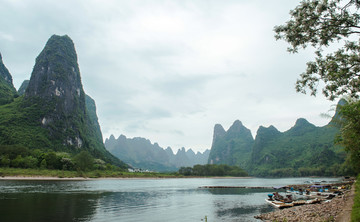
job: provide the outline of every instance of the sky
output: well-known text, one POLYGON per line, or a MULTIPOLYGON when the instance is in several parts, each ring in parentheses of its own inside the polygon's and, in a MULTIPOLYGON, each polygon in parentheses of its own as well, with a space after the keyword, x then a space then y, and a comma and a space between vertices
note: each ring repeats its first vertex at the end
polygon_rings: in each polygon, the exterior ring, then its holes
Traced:
POLYGON ((60 1, 40 0, 0 0, 0 50, 4 63, 13 77, 14 86, 18 89, 23 81, 30 78, 36 58, 52 34, 67 35, 73 40, 77 53, 84 91, 96 101, 97 113, 104 140, 112 134, 117 138, 122 134, 129 138, 136 137, 146 138, 164 148, 170 146, 174 151, 183 147, 201 152, 211 148, 214 124, 220 124, 227 130, 235 120, 240 120, 244 126, 250 129, 254 138, 259 127, 272 125, 282 132, 291 128, 298 118, 304 118, 317 126, 326 125, 330 120, 320 115, 328 112, 334 104, 320 94, 315 97, 295 92, 295 83, 301 73, 305 71, 306 63, 314 58, 311 48, 292 54, 287 51, 288 44, 282 40, 276 41, 274 37, 274 26, 284 24, 289 18, 289 12, 301 1, 291 0, 275 0, 271 1, 249 0, 105 0, 64 0, 60 1))

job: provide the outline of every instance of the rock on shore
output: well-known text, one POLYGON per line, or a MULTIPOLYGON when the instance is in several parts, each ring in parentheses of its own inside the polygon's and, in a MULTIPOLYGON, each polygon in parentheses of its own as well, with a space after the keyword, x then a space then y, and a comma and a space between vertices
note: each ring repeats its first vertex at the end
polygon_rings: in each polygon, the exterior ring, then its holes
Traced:
POLYGON ((324 202, 319 204, 315 204, 298 206, 281 210, 277 210, 273 212, 268 213, 259 215, 254 217, 263 221, 284 221, 291 222, 308 221, 315 222, 332 221, 336 221, 337 217, 342 211, 345 205, 348 200, 350 193, 351 192, 347 190, 345 194, 334 198, 334 199, 329 202, 324 202))

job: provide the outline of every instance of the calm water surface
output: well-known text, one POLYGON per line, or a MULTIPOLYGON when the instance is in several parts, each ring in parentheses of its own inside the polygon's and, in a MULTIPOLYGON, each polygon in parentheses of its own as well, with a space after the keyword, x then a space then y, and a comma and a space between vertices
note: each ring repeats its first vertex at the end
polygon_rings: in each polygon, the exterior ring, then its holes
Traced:
POLYGON ((280 186, 290 184, 300 184, 310 180, 338 181, 336 178, 303 178, 269 179, 256 178, 244 179, 197 179, 110 179, 87 181, 0 181, 0 222, 13 221, 89 221, 99 222, 104 221, 108 222, 115 221, 132 222, 145 221, 150 222, 189 221, 201 221, 207 216, 208 222, 223 221, 257 221, 254 216, 274 209, 264 201, 270 190, 234 189, 200 189, 199 186, 280 186))

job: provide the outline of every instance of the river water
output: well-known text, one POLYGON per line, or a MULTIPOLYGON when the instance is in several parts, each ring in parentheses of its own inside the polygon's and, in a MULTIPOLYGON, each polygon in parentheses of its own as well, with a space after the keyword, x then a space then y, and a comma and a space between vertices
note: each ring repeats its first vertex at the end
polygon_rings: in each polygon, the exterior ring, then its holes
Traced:
POLYGON ((190 179, 107 179, 80 181, 0 181, 0 222, 15 221, 35 221, 39 222, 60 221, 79 221, 110 222, 114 221, 129 222, 137 222, 141 221, 152 222, 163 222, 177 221, 181 222, 204 221, 206 216, 208 222, 230 221, 257 221, 254 216, 263 213, 273 211, 273 207, 267 204, 264 200, 271 190, 253 189, 206 189, 198 187, 205 186, 237 186, 264 187, 281 186, 291 184, 302 184, 306 181, 315 180, 338 181, 338 178, 293 178, 271 179, 256 178, 228 179, 198 178, 190 179))

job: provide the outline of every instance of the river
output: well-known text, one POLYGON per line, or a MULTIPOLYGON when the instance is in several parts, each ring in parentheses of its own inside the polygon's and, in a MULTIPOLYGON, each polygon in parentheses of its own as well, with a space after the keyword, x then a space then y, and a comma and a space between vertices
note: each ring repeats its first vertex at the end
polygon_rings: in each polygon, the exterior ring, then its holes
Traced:
POLYGON ((31 221, 41 222, 58 221, 73 221, 110 222, 114 221, 129 222, 137 222, 141 221, 152 222, 163 222, 177 221, 181 222, 204 221, 206 216, 208 222, 231 221, 257 221, 253 216, 275 210, 264 201, 269 191, 258 189, 204 189, 198 187, 205 186, 237 186, 262 187, 281 186, 291 184, 302 184, 306 181, 338 181, 338 178, 289 178, 275 179, 253 178, 233 178, 225 179, 203 178, 180 179, 103 179, 79 181, 35 181, 0 180, 0 222, 31 221))

